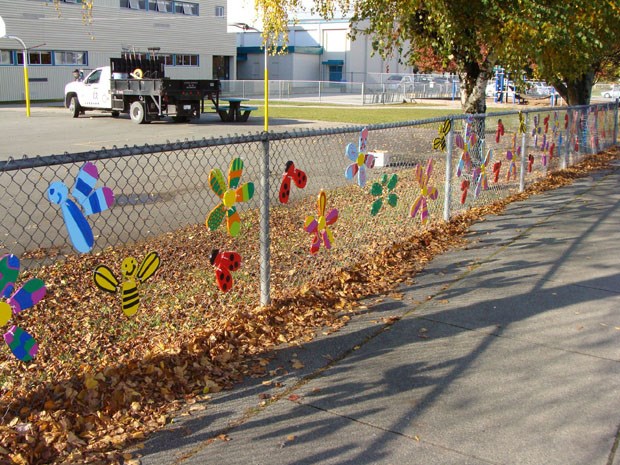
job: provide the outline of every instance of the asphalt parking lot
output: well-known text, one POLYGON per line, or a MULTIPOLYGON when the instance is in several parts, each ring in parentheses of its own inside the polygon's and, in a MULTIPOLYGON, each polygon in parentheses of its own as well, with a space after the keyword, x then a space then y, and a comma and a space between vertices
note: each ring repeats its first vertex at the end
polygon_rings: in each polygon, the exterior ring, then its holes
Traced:
MULTIPOLYGON (((259 117, 251 117, 246 123, 223 123, 217 114, 209 112, 202 115, 200 119, 185 123, 174 123, 169 118, 149 124, 139 125, 132 122, 127 114, 114 119, 109 113, 89 112, 76 119, 72 118, 68 111, 57 105, 34 105, 31 109, 31 116, 27 118, 24 105, 0 105, 0 132, 4 135, 0 150, 0 160, 5 160, 11 157, 16 158, 68 153, 75 153, 106 148, 162 143, 234 135, 259 133, 263 131, 263 119, 259 117)), ((278 132, 306 128, 342 127, 343 123, 318 122, 298 120, 272 119, 270 123, 270 130, 278 132)))

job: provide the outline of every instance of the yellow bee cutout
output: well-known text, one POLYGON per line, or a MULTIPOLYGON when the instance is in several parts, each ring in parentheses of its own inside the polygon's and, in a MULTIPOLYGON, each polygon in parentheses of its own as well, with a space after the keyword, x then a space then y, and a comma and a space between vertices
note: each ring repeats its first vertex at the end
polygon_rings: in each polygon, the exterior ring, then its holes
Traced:
POLYGON ((158 269, 160 265, 160 258, 156 252, 149 253, 138 267, 138 262, 132 257, 128 257, 123 260, 121 266, 121 271, 123 279, 122 284, 118 281, 111 270, 104 265, 99 265, 94 271, 94 282, 100 289, 114 294, 120 286, 122 298, 122 309, 126 316, 133 316, 138 310, 140 298, 139 297, 138 287, 154 274, 158 269))

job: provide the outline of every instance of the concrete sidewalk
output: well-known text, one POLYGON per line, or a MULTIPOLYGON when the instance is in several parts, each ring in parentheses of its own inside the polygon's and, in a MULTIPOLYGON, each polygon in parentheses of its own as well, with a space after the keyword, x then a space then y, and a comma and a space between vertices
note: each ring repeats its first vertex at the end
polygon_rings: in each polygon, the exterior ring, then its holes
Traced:
POLYGON ((599 173, 568 186, 512 205, 503 213, 474 226, 468 247, 436 258, 413 282, 390 296, 368 300, 368 307, 345 328, 300 347, 280 349, 270 365, 279 375, 251 381, 231 392, 219 393, 212 401, 179 418, 136 450, 142 464, 263 464, 267 465, 290 464, 549 464, 620 465, 620 451, 616 452, 620 419, 620 165, 613 172, 599 173), (299 360, 305 367, 294 371, 290 362, 299 360))

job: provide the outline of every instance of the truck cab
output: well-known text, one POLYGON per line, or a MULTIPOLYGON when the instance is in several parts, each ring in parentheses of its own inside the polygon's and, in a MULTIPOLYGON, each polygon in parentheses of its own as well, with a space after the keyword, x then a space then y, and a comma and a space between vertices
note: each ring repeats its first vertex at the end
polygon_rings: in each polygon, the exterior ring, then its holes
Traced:
POLYGON ((112 77, 110 66, 93 69, 82 81, 76 81, 69 83, 65 86, 65 106, 70 110, 75 118, 82 112, 87 109, 112 110, 111 101, 110 82, 112 77))

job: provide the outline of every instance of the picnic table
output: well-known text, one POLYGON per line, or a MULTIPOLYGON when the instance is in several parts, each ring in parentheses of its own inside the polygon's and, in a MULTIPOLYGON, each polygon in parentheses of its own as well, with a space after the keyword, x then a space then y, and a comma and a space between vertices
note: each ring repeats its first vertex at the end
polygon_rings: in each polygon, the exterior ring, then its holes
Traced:
POLYGON ((250 115, 251 111, 258 110, 258 107, 245 105, 241 103, 249 100, 248 98, 232 97, 220 97, 219 101, 229 102, 227 105, 212 106, 218 113, 222 121, 227 122, 243 122, 247 121, 250 115))

